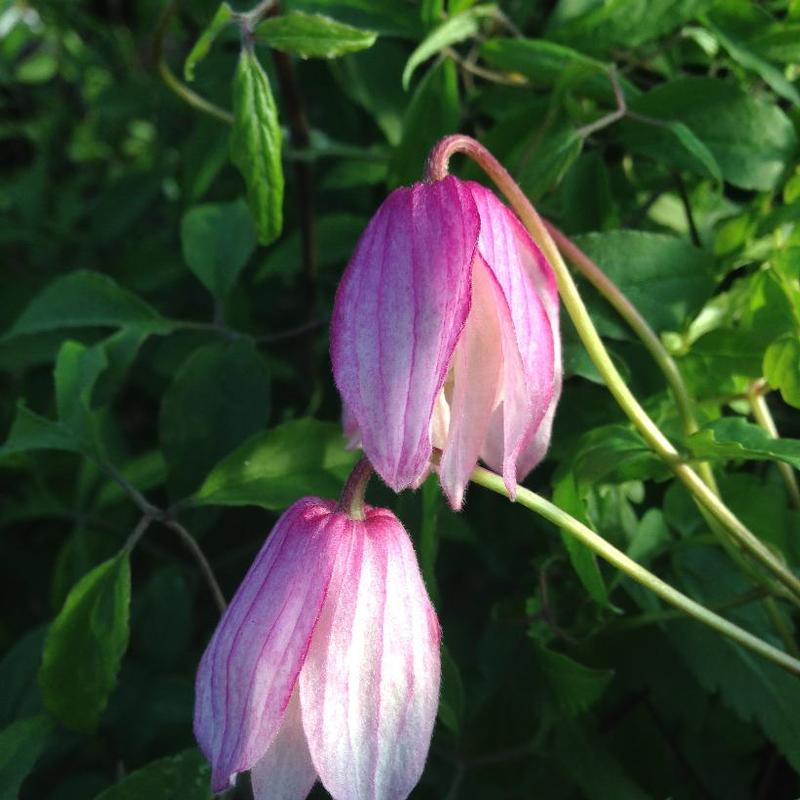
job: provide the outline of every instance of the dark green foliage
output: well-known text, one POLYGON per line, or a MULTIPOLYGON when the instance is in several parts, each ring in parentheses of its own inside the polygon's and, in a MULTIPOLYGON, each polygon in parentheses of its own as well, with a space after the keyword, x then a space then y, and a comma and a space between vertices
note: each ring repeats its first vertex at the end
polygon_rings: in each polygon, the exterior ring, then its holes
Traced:
POLYGON ((79 580, 65 599, 63 607, 49 629, 44 645, 39 681, 45 706, 56 718, 67 726, 86 733, 94 730, 116 684, 121 660, 128 645, 131 578, 128 554, 124 553, 103 563, 79 580))
MULTIPOLYGON (((492 149, 547 218, 588 253, 631 300, 674 358, 690 394, 699 427, 685 427, 662 374, 631 328, 583 278, 577 282, 594 321, 627 383, 688 463, 710 463, 726 503, 792 571, 800 571, 800 511, 783 469, 800 467, 800 91, 800 5, 794 0, 559 0, 555 2, 440 0, 285 0, 277 14, 250 18, 245 3, 0 2, 2 290, 0 294, 0 595, 0 800, 208 799, 208 769, 191 735, 194 672, 219 616, 212 593, 185 537, 200 547, 229 599, 281 511, 302 495, 336 498, 359 453, 346 450, 328 358, 327 325, 337 284, 363 227, 391 188, 423 179, 427 152, 443 134, 467 132, 492 149), (781 438, 774 438, 752 414, 753 396, 764 396, 781 438)), ((434 478, 397 498, 374 478, 367 501, 392 508, 408 527, 443 628, 443 684, 431 756, 411 800, 710 800, 796 800, 800 795, 800 679, 688 620, 553 525, 473 485, 461 514, 449 511, 434 478)), ((686 490, 621 413, 562 310, 566 382, 548 458, 525 482, 657 575, 778 648, 798 647, 799 611, 757 567, 724 547, 686 490)), ((457 155, 453 173, 486 182, 482 172, 457 155)), ((251 797, 245 779, 231 797, 251 797)))

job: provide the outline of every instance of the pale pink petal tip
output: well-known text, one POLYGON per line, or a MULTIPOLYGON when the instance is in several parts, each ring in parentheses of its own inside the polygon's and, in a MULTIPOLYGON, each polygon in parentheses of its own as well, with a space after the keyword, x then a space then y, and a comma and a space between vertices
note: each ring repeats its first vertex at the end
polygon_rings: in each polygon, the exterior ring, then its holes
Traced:
POLYGON ((302 725, 299 695, 299 690, 295 688, 279 731, 264 755, 252 768, 251 778, 254 800, 305 800, 317 779, 317 774, 310 755, 306 737, 302 725))
POLYGON ((411 542, 398 519, 390 511, 370 509, 365 523, 366 535, 354 539, 347 557, 340 559, 300 681, 301 706, 312 759, 323 785, 336 800, 405 800, 421 776, 427 756, 438 705, 440 677, 440 633, 435 614, 424 587, 411 542))

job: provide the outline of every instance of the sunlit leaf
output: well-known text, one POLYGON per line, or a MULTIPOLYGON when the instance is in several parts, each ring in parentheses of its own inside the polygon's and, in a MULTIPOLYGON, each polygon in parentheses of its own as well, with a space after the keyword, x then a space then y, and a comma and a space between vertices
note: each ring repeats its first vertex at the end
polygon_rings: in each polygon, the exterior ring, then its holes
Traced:
POLYGON ((257 38, 275 49, 295 54, 303 58, 336 58, 345 54, 367 49, 375 43, 377 36, 376 32, 347 25, 322 15, 294 12, 269 18, 261 22, 256 28, 257 38))
POLYGON ((98 566, 80 580, 69 593, 62 609, 50 627, 45 643, 39 680, 45 705, 50 712, 66 726, 87 733, 95 729, 117 682, 119 667, 129 639, 130 565, 127 553, 123 553, 98 566))
POLYGON ((245 49, 240 55, 233 85, 233 106, 234 120, 230 143, 231 160, 241 173, 246 185, 248 203, 255 222, 261 244, 268 245, 280 235, 283 224, 283 201, 284 181, 281 158, 282 135, 276 106, 268 76, 252 51, 245 49))
POLYGON ((335 497, 340 493, 344 480, 357 459, 357 454, 344 449, 344 440, 339 426, 310 419, 302 419, 286 423, 262 434, 258 434, 216 466, 192 498, 194 505, 254 505, 272 509, 283 509, 304 495, 318 495, 324 497, 335 497))
POLYGON ((222 2, 209 23, 199 36, 184 62, 184 76, 187 81, 193 81, 196 65, 206 57, 214 41, 218 35, 233 19, 233 10, 227 2, 222 2))

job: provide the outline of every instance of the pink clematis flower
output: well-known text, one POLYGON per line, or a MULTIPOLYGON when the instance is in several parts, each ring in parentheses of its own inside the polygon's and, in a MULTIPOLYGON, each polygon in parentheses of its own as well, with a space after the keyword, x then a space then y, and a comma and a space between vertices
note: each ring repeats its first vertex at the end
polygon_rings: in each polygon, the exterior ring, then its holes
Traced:
POLYGON ((513 498, 516 484, 543 458, 548 446, 562 379, 557 290, 552 269, 516 216, 483 186, 451 177, 396 190, 387 197, 363 233, 337 291, 331 331, 331 355, 335 380, 344 401, 344 428, 352 444, 360 444, 375 469, 394 491, 418 486, 427 475, 432 448, 441 448, 440 482, 452 506, 459 509, 471 473, 479 458, 502 475, 513 498))
POLYGON ((427 755, 438 704, 440 673, 440 628, 419 572, 412 544, 400 522, 390 511, 366 506, 364 521, 354 520, 332 502, 305 497, 283 514, 254 562, 223 617, 201 661, 196 683, 195 734, 212 767, 212 788, 216 793, 230 788, 239 772, 250 770, 256 800, 304 800, 318 778, 336 800, 405 800, 421 775, 427 755))

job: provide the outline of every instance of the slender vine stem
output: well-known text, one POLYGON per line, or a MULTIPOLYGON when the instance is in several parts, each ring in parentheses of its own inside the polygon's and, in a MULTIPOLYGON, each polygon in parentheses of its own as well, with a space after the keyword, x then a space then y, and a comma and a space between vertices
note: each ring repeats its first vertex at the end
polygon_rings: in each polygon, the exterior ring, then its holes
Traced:
POLYGON ((155 34, 155 53, 159 74, 167 87, 188 104, 200 111, 209 115, 226 124, 232 124, 234 120, 233 115, 200 95, 180 80, 172 71, 166 59, 164 48, 166 33, 169 23, 176 13, 178 6, 178 0, 171 0, 163 9, 158 21, 155 34))
MULTIPOLYGON (((754 652, 783 667, 794 674, 800 675, 800 661, 722 617, 676 589, 633 560, 578 520, 537 494, 521 486, 516 486, 516 502, 542 516, 579 541, 600 557, 680 611, 754 652)), ((502 477, 484 468, 478 467, 472 473, 470 481, 509 498, 508 491, 504 484, 502 477)))
POLYGON ((584 277, 600 293, 628 324, 644 345, 664 375, 675 399, 685 432, 689 435, 697 431, 698 427, 694 412, 694 406, 677 364, 662 343, 658 336, 638 310, 596 263, 562 232, 551 223, 543 221, 548 232, 559 249, 584 277))
POLYGON ((678 452, 633 395, 611 359, 591 319, 570 273, 541 218, 524 193, 505 168, 479 142, 465 135, 452 135, 441 140, 431 153, 428 164, 428 177, 433 180, 443 178, 447 173, 450 156, 459 152, 466 154, 479 165, 501 190, 554 269, 562 302, 573 321, 586 350, 617 402, 647 442, 698 500, 724 527, 738 544, 774 574, 790 591, 793 600, 800 605, 800 579, 751 531, 747 528, 693 469, 683 462, 678 452))
POLYGON ((208 585, 220 614, 224 613, 227 606, 226 601, 209 562, 196 540, 177 520, 167 519, 163 521, 164 526, 174 531, 194 558, 208 585))
MULTIPOLYGON (((685 434, 690 435, 698 430, 693 403, 678 366, 657 335, 637 309, 595 262, 555 226, 545 220, 544 223, 559 249, 624 319, 642 342, 664 375, 676 401, 685 434)), ((771 592, 780 591, 769 576, 757 571, 751 561, 746 560, 741 550, 737 548, 719 521, 695 498, 696 505, 714 535, 732 559, 751 579, 771 592)), ((787 631, 777 610, 766 599, 767 611, 788 651, 793 653, 796 645, 787 631)), ((720 494, 712 468, 708 462, 703 461, 696 464, 696 471, 716 496, 720 494)))
POLYGON ((149 502, 139 490, 111 463, 98 461, 98 466, 118 484, 141 512, 142 516, 133 532, 128 538, 123 548, 130 553, 153 522, 157 522, 174 531, 194 558, 209 587, 220 613, 226 610, 226 602, 209 562, 196 540, 172 515, 171 511, 164 510, 149 502))
MULTIPOLYGON (((760 427, 768 433, 771 438, 779 439, 779 434, 765 398, 763 391, 763 381, 756 381, 748 393, 748 398, 755 421, 760 427)), ((800 490, 794 470, 789 464, 778 461, 777 465, 783 479, 792 504, 796 509, 800 509, 800 490)))
POLYGON ((144 514, 139 520, 123 546, 122 551, 129 553, 134 549, 138 542, 146 532, 153 520, 148 514, 144 514))

